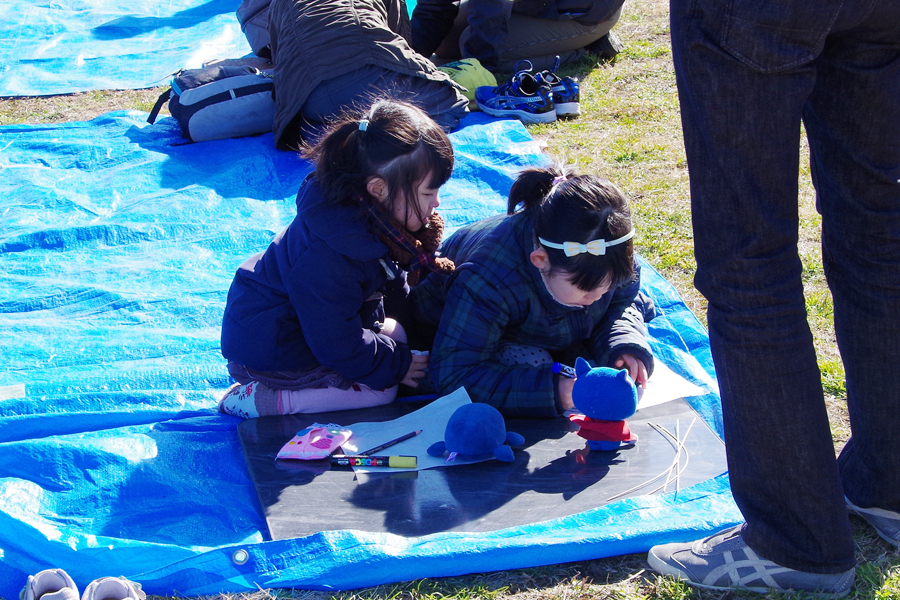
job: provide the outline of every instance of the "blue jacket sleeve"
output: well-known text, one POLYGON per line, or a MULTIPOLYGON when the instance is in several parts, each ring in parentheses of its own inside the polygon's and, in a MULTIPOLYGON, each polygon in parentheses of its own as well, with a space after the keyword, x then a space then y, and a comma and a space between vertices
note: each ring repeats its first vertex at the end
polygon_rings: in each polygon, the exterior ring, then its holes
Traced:
POLYGON ((364 384, 374 389, 384 389, 399 383, 405 375, 411 362, 411 352, 407 346, 364 326, 361 310, 370 298, 370 290, 374 267, 365 262, 356 261, 331 250, 326 244, 320 242, 304 253, 291 270, 285 283, 292 304, 295 308, 306 343, 321 364, 335 370, 350 380, 364 384))
POLYGON ((493 405, 506 416, 525 417, 557 417, 555 377, 549 364, 538 368, 528 365, 507 366, 497 362, 496 355, 504 330, 510 325, 511 309, 505 295, 478 275, 469 271, 459 273, 449 291, 430 363, 430 368, 440 393, 449 393, 463 386, 473 400, 493 405))
POLYGON ((506 43, 509 34, 508 21, 512 11, 513 3, 509 0, 469 0, 467 21, 471 36, 464 43, 463 56, 476 58, 488 69, 496 68, 499 62, 499 58, 506 43))

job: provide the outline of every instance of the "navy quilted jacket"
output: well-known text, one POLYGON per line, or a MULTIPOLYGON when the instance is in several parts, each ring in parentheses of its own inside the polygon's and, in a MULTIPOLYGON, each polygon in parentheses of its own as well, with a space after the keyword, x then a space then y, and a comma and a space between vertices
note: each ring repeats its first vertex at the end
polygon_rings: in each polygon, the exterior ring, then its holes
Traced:
MULTIPOLYGON (((411 362, 409 347, 377 332, 375 322, 384 320, 382 293, 387 293, 388 274, 384 264, 390 260, 386 246, 370 232, 366 220, 357 208, 326 203, 315 178, 311 176, 300 189, 297 200, 298 214, 289 226, 277 236, 266 251, 250 258, 238 269, 228 294, 222 329, 221 345, 224 357, 259 371, 303 371, 323 364, 349 379, 379 390, 395 385, 405 376, 411 362)), ((405 285, 405 277, 393 281, 395 287, 405 285)))

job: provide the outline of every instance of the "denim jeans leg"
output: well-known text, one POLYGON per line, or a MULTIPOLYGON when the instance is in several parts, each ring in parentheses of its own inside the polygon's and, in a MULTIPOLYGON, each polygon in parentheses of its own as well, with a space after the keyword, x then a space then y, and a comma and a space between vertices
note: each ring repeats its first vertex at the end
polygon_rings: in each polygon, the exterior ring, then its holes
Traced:
POLYGON ((834 300, 836 335, 846 373, 849 412, 852 436, 838 459, 845 493, 857 506, 881 508, 900 512, 900 372, 893 362, 900 354, 900 120, 900 4, 879 1, 875 10, 857 28, 833 34, 819 62, 817 84, 804 117, 810 141, 813 172, 823 221, 823 260, 834 300))
POLYGON ((449 83, 396 72, 376 65, 366 65, 347 74, 325 80, 309 95, 301 110, 304 118, 311 123, 325 123, 337 115, 347 106, 365 106, 376 98, 388 97, 414 103, 427 113, 445 130, 453 129, 468 112, 468 100, 449 83))
MULTIPOLYGON (((835 573, 854 567, 854 546, 836 462, 812 338, 806 318, 798 244, 798 187, 800 127, 804 107, 815 86, 816 24, 804 22, 811 34, 797 44, 780 43, 776 36, 761 45, 742 43, 740 26, 749 22, 726 12, 735 8, 754 11, 761 3, 723 2, 719 0, 673 0, 671 13, 673 49, 690 177, 697 269, 696 286, 707 299, 710 338, 722 399, 726 447, 733 495, 747 522, 744 540, 762 556, 787 567, 810 572, 835 573)), ((767 2, 765 18, 788 20, 800 0, 785 0, 777 7, 767 2)), ((831 25, 823 15, 840 4, 826 1, 819 5, 820 28, 831 25)), ((744 30, 747 39, 752 39, 752 30, 744 30)))

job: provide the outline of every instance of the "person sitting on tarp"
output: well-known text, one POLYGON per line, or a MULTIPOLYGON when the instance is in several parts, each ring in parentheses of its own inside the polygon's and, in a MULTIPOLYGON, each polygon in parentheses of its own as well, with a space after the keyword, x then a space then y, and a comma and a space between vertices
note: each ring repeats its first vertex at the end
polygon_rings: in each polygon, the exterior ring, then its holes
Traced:
POLYGON ((439 205, 438 188, 449 179, 453 165, 453 146, 441 128, 421 110, 407 103, 380 100, 367 112, 345 114, 306 155, 317 166, 298 191, 296 219, 276 237, 266 251, 250 258, 238 269, 228 293, 221 332, 221 349, 236 383, 219 402, 221 412, 245 418, 277 414, 312 413, 375 406, 392 402, 401 383, 417 388, 429 358, 412 352, 403 326, 395 318, 390 302, 406 302, 406 271, 453 269, 453 264, 433 256, 440 239, 429 230, 442 229, 442 221, 434 209, 439 205))
POLYGON ((530 169, 522 172, 510 190, 507 215, 493 216, 456 231, 438 250, 457 265, 452 274, 432 273, 410 293, 411 311, 420 328, 436 327, 429 372, 439 393, 449 393, 464 385, 473 401, 489 403, 509 417, 552 417, 573 408, 572 395, 573 380, 555 372, 553 362, 573 363, 579 355, 596 365, 627 369, 634 382, 644 386, 654 366, 644 324, 656 314, 652 301, 640 292, 640 270, 633 253, 632 237, 635 233, 626 199, 612 183, 593 175, 575 175, 564 167, 530 169))
POLYGON ((304 137, 337 115, 347 106, 370 102, 372 97, 388 92, 394 97, 413 101, 427 112, 445 131, 451 130, 467 112, 468 102, 457 85, 426 58, 413 51, 409 44, 410 24, 405 4, 400 0, 273 0, 268 11, 268 33, 274 71, 274 91, 276 106, 273 128, 276 145, 281 148, 296 148, 304 137))
POLYGON ((553 69, 557 54, 562 64, 580 59, 585 53, 585 47, 612 56, 618 51, 616 43, 609 41, 608 34, 619 18, 624 0, 419 0, 412 15, 412 48, 428 57, 435 53, 438 64, 462 58, 474 58, 491 71, 514 72, 518 61, 528 59, 537 71, 553 69))

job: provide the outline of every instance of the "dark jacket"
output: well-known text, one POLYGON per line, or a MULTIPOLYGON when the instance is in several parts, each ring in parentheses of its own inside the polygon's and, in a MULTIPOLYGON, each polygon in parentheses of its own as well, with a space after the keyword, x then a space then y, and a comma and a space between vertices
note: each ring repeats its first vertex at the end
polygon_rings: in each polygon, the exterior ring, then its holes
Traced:
POLYGON ((656 314, 652 301, 639 292, 639 266, 635 264, 636 278, 625 286, 612 290, 587 307, 570 307, 557 302, 547 289, 538 270, 528 259, 534 248, 533 219, 525 214, 489 218, 454 233, 441 248, 441 253, 457 262, 456 271, 450 276, 431 275, 412 291, 410 298, 414 315, 425 323, 439 323, 430 361, 431 374, 440 392, 446 394, 464 385, 472 400, 491 404, 508 416, 545 417, 557 415, 557 377, 549 364, 539 367, 528 365, 506 366, 497 361, 496 353, 502 343, 511 343, 538 347, 549 351, 556 361, 572 364, 578 355, 595 365, 610 367, 621 354, 630 353, 641 359, 652 372, 653 358, 645 333, 644 323, 656 314))
MULTIPOLYGON (((546 20, 574 20, 582 24, 590 26, 609 21, 624 4, 623 0, 467 0, 468 11, 467 22, 471 33, 462 56, 477 58, 487 68, 496 68, 508 36, 508 22, 511 12, 546 20)), ((419 0, 414 10, 412 20, 412 47, 418 52, 429 57, 435 51, 449 32, 458 11, 458 0, 419 0)))
POLYGON ((412 362, 409 347, 375 331, 384 319, 384 307, 381 295, 389 278, 383 262, 391 264, 386 246, 373 235, 358 208, 325 203, 316 179, 312 176, 302 185, 297 198, 298 214, 289 226, 277 236, 266 251, 247 260, 238 270, 229 291, 223 320, 221 344, 224 357, 258 371, 302 371, 323 365, 336 371, 349 380, 362 383, 374 389, 383 389, 400 383, 412 362))
POLYGON ((277 144, 285 130, 299 112, 312 90, 324 80, 344 75, 365 65, 376 65, 395 72, 437 81, 449 81, 449 76, 439 70, 429 60, 413 51, 408 42, 410 35, 409 17, 404 0, 273 0, 269 10, 268 27, 273 60, 276 109, 273 128, 277 144))

